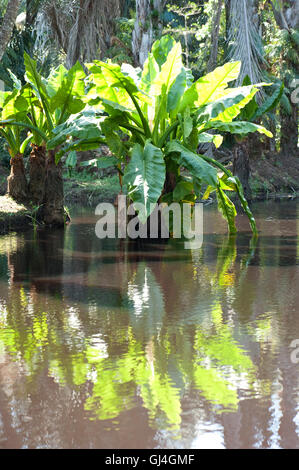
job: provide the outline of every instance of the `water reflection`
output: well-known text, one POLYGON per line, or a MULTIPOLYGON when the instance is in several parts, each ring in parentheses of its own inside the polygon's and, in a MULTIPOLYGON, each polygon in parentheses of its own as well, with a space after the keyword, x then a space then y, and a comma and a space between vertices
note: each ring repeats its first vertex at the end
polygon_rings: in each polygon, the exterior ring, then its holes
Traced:
MULTIPOLYGON (((289 218, 279 222, 279 236, 262 233, 258 241, 250 239, 246 232, 235 238, 212 234, 217 216, 213 210, 206 215, 206 234, 202 249, 188 252, 178 242, 165 245, 151 245, 138 249, 132 244, 98 240, 94 235, 94 218, 78 217, 65 233, 57 231, 11 235, 0 238, 0 447, 94 448, 157 447, 181 448, 220 447, 299 447, 298 367, 290 362, 289 342, 299 337, 298 305, 297 234, 296 220, 291 215, 296 208, 295 204, 289 218)), ((267 212, 261 222, 266 224, 267 212)))

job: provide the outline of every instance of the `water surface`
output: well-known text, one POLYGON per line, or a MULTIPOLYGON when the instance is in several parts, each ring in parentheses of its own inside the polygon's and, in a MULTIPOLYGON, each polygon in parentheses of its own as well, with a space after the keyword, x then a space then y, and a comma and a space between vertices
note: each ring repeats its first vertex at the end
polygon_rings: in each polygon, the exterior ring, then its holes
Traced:
POLYGON ((251 238, 246 217, 238 216, 239 235, 233 240, 227 237, 225 224, 212 206, 204 209, 204 241, 201 249, 188 252, 179 241, 139 248, 130 242, 97 239, 94 232, 96 220, 92 213, 77 210, 70 226, 64 231, 38 230, 0 236, 0 448, 276 448, 299 448, 299 365, 291 361, 291 342, 299 337, 298 203, 289 201, 278 203, 258 203, 254 208, 260 235, 256 244, 251 238))

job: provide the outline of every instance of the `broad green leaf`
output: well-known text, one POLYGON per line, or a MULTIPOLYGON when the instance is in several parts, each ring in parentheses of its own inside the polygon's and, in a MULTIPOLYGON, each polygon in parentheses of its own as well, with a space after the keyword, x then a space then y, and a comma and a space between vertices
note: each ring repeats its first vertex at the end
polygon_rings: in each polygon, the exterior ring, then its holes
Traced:
POLYGON ((222 66, 217 68, 210 73, 204 76, 199 80, 196 88, 198 95, 198 99, 195 103, 195 106, 201 106, 209 102, 214 101, 221 97, 224 89, 226 89, 229 83, 236 80, 239 75, 241 67, 241 61, 235 62, 229 62, 222 66))
POLYGON ((127 167, 124 177, 123 183, 128 186, 128 194, 134 203, 141 203, 144 208, 138 211, 138 215, 141 223, 145 223, 151 213, 161 194, 164 185, 165 177, 165 164, 162 151, 147 141, 143 149, 141 145, 137 144, 133 147, 131 159, 127 167))
POLYGON ((101 97, 120 104, 131 109, 133 107, 132 100, 132 96, 134 96, 140 100, 145 102, 150 105, 151 101, 146 94, 142 93, 137 86, 132 78, 121 71, 120 65, 111 63, 112 62, 107 63, 99 61, 96 61, 92 64, 86 64, 87 67, 92 74, 90 78, 97 86, 97 91, 101 97))
POLYGON ((186 108, 185 112, 184 110, 183 125, 183 130, 184 140, 186 140, 190 135, 193 129, 193 119, 190 114, 190 109, 188 108, 186 108))
POLYGON ((59 145, 65 143, 70 137, 82 140, 91 141, 97 140, 100 142, 103 138, 103 134, 101 130, 101 119, 96 117, 94 113, 85 113, 78 115, 73 115, 64 123, 56 127, 53 131, 53 137, 48 141, 47 146, 48 149, 53 149, 59 145))
POLYGON ((180 104, 179 112, 183 111, 187 106, 192 107, 200 107, 212 101, 216 100, 222 96, 223 92, 227 87, 229 82, 236 80, 240 74, 241 62, 237 62, 230 62, 220 67, 218 67, 212 72, 202 77, 192 84, 192 85, 185 93, 180 104))
POLYGON ((38 72, 36 62, 32 59, 30 57, 27 53, 24 53, 25 75, 25 79, 31 86, 36 96, 41 103, 44 110, 49 128, 49 130, 53 129, 53 120, 50 111, 50 104, 49 102, 50 98, 47 92, 46 85, 45 87, 44 81, 41 76, 38 72))
POLYGON ((125 89, 121 88, 119 89, 112 87, 110 79, 106 75, 98 65, 93 65, 89 67, 90 72, 92 72, 88 80, 93 82, 94 86, 90 87, 89 91, 88 91, 84 100, 91 105, 96 105, 100 101, 104 99, 110 102, 117 104, 122 107, 126 109, 134 109, 133 103, 130 98, 125 89))
POLYGON ((25 75, 26 80, 31 86, 39 100, 42 100, 42 98, 48 99, 49 97, 44 83, 41 76, 38 72, 36 62, 26 53, 24 53, 25 75))
POLYGON ((125 114, 123 113, 130 113, 132 119, 132 117, 138 120, 138 113, 134 110, 127 108, 123 106, 118 103, 110 101, 106 99, 100 99, 100 100, 103 104, 103 108, 105 112, 107 112, 109 116, 114 117, 119 116, 123 116, 124 118, 125 114))
POLYGON ((212 121, 205 126, 205 129, 212 129, 210 128, 216 129, 234 134, 238 134, 245 135, 252 132, 259 132, 260 134, 264 134, 272 138, 273 134, 264 127, 250 122, 242 121, 237 121, 229 123, 228 122, 212 121))
POLYGON ((108 146, 113 154, 119 157, 125 156, 126 154, 126 150, 120 137, 116 131, 118 126, 116 126, 113 122, 111 123, 107 118, 102 124, 101 128, 106 140, 108 146))
POLYGON ((167 144, 166 151, 167 154, 176 153, 180 155, 179 162, 181 166, 186 168, 193 175, 200 179, 207 184, 213 187, 217 187, 218 183, 217 174, 217 170, 211 165, 201 158, 201 156, 191 151, 178 142, 177 141, 173 141, 167 144))
POLYGON ((63 66, 61 66, 51 74, 47 82, 47 91, 51 97, 50 104, 50 108, 52 112, 57 108, 61 108, 61 115, 60 122, 65 115, 66 114, 76 114, 82 110, 85 106, 81 98, 83 97, 85 90, 84 77, 85 79, 85 73, 81 65, 77 62, 70 70, 66 70, 63 66))
POLYGON ((150 89, 151 85, 158 74, 159 72, 159 67, 152 53, 150 53, 144 65, 140 83, 140 88, 146 93, 148 93, 150 89))
POLYGON ((228 89, 229 92, 222 97, 203 107, 198 113, 198 119, 199 123, 211 120, 216 120, 226 122, 230 122, 234 120, 240 113, 243 108, 252 100, 256 93, 257 93, 258 89, 251 85, 246 87, 241 87, 234 89, 228 89))
POLYGON ((185 181, 181 181, 179 182, 178 182, 173 192, 173 200, 179 202, 183 200, 184 200, 185 196, 190 195, 193 191, 193 183, 191 182, 185 181))
POLYGON ((186 88, 187 78, 186 73, 186 69, 182 68, 181 72, 179 74, 176 78, 169 91, 167 97, 167 112, 171 114, 175 115, 175 112, 178 108, 181 98, 183 95, 186 88))
POLYGON ((71 141, 67 143, 56 151, 55 158, 56 163, 58 163, 63 156, 67 153, 73 151, 79 152, 83 151, 94 150, 98 149, 101 144, 106 143, 102 140, 97 139, 95 140, 79 140, 71 141))
POLYGON ((237 231, 235 224, 235 218, 237 214, 236 209, 233 203, 221 188, 220 186, 219 186, 216 192, 217 196, 218 208, 220 212, 228 223, 229 229, 230 234, 235 234, 237 231))
POLYGON ((182 50, 181 45, 179 42, 174 45, 172 49, 169 53, 166 61, 162 66, 160 72, 154 80, 150 89, 150 95, 158 96, 162 93, 162 89, 165 94, 167 94, 171 86, 174 82, 181 71, 183 66, 182 59, 182 50))
POLYGON ((14 84, 14 88, 18 90, 19 91, 20 91, 22 87, 22 83, 21 82, 12 71, 8 68, 7 70, 10 76, 10 77, 14 84))
POLYGON ((54 96, 65 81, 68 73, 68 70, 62 65, 59 66, 59 67, 51 71, 51 72, 47 80, 46 87, 47 92, 48 94, 51 98, 54 96))
POLYGON ((7 98, 8 97, 10 96, 12 92, 8 91, 4 92, 5 91, 0 91, 0 108, 2 108, 4 103, 7 98))
POLYGON ((163 37, 159 40, 155 41, 152 47, 152 51, 151 52, 160 69, 161 69, 163 64, 166 62, 168 55, 173 48, 175 44, 174 40, 171 36, 167 35, 163 37))
POLYGON ((68 167, 74 168, 76 166, 77 162, 77 152, 73 150, 68 155, 65 164, 68 167))
POLYGON ((223 136, 222 136, 218 134, 214 135, 215 134, 210 134, 203 132, 199 134, 198 138, 198 142, 201 143, 214 143, 215 147, 218 148, 222 145, 223 140, 223 136))
POLYGON ((22 115, 26 115, 28 108, 28 104, 25 98, 19 94, 18 90, 13 90, 15 91, 3 94, 2 108, 1 115, 1 119, 4 120, 11 118, 18 118, 19 121, 22 115))
POLYGON ((266 99, 262 105, 258 107, 258 108, 254 114, 251 119, 254 120, 258 119, 258 118, 267 113, 276 107, 280 101, 284 91, 284 84, 282 83, 280 87, 277 87, 273 94, 266 99))

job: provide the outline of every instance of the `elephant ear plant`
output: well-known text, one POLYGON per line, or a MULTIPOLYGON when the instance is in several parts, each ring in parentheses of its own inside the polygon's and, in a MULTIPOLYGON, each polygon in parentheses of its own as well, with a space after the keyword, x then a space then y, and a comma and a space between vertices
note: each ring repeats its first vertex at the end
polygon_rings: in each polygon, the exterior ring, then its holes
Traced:
MULTIPOLYGON (((8 195, 19 203, 26 203, 28 200, 28 186, 26 177, 23 157, 26 147, 30 140, 30 138, 24 136, 19 126, 15 125, 2 125, 0 128, 0 135, 5 139, 8 146, 8 150, 11 158, 10 162, 11 170, 8 179, 8 195)), ((6 121, 12 117, 17 119, 22 118, 27 108, 27 102, 19 95, 17 87, 14 91, 0 92, 0 120, 6 121)))
POLYGON ((227 190, 236 193, 249 219, 253 233, 257 232, 254 218, 245 199, 240 181, 226 168, 214 159, 196 153, 199 142, 214 142, 217 147, 221 146, 224 132, 243 135, 255 131, 271 136, 272 134, 263 127, 253 123, 235 120, 242 110, 253 98, 262 84, 230 88, 229 83, 237 80, 240 70, 241 62, 230 62, 194 82, 191 72, 183 65, 181 45, 168 36, 155 42, 143 69, 135 69, 127 64, 120 65, 98 61, 86 65, 90 73, 88 77, 88 91, 85 98, 92 110, 86 110, 75 119, 71 119, 54 130, 55 137, 48 142, 48 148, 54 148, 61 144, 60 156, 69 149, 94 148, 101 142, 107 143, 117 161, 116 165, 123 175, 122 182, 127 186, 128 196, 134 202, 141 223, 145 223, 156 203, 164 201, 168 203, 188 201, 193 205, 205 188, 205 198, 212 191, 216 192, 219 209, 227 221, 230 233, 236 233, 235 219, 236 213, 235 206, 228 196, 227 190))
POLYGON ((29 131, 28 137, 22 148, 30 141, 31 145, 31 152, 29 162, 29 180, 27 194, 27 201, 35 206, 41 206, 42 221, 48 225, 63 226, 65 220, 62 169, 61 163, 57 165, 55 156, 58 148, 47 150, 47 142, 52 138, 55 128, 65 122, 72 114, 76 114, 84 108, 85 104, 82 99, 85 91, 85 73, 81 65, 77 63, 69 71, 61 65, 51 73, 47 79, 41 76, 37 69, 36 62, 25 53, 24 57, 26 85, 19 84, 12 94, 12 98, 8 103, 8 98, 4 101, 0 123, 1 134, 6 133, 6 138, 12 151, 14 151, 13 140, 7 138, 11 135, 19 136, 22 129, 29 131))

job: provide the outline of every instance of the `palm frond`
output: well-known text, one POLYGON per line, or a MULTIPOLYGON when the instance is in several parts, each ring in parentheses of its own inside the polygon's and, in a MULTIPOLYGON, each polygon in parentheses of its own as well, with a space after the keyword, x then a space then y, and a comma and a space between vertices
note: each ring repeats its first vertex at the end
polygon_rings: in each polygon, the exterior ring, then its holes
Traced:
POLYGON ((229 60, 240 60, 242 64, 241 72, 238 81, 238 85, 242 84, 247 74, 250 77, 251 83, 258 83, 262 81, 262 65, 265 61, 263 51, 262 40, 258 28, 257 20, 255 16, 254 1, 252 0, 230 0, 230 16, 229 35, 228 39, 229 43, 229 60))

